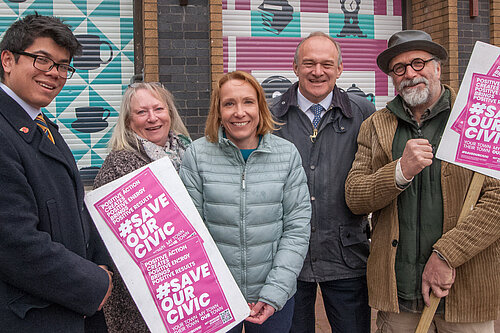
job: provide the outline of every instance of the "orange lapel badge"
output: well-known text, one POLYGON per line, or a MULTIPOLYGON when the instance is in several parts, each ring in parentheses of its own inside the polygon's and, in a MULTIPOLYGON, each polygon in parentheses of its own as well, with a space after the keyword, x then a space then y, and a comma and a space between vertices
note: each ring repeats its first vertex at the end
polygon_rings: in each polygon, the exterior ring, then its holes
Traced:
POLYGON ((27 133, 29 132, 29 129, 26 127, 22 127, 18 130, 26 134, 27 133))

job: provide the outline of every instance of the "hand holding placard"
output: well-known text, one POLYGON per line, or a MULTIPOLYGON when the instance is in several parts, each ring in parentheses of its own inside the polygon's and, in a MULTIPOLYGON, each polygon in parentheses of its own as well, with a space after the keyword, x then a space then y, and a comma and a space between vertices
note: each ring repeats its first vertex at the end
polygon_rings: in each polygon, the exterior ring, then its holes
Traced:
POLYGON ((275 311, 274 307, 264 302, 260 301, 259 301, 251 308, 251 312, 249 317, 246 320, 255 324, 260 324, 264 323, 267 319, 273 315, 275 311))

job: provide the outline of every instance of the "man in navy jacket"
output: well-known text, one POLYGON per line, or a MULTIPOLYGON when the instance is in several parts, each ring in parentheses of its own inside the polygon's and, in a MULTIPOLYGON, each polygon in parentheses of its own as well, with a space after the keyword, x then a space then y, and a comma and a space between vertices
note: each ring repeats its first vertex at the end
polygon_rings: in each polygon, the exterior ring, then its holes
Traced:
POLYGON ((68 27, 56 18, 34 14, 26 17, 14 23, 7 31, 1 43, 0 127, 0 323, 2 332, 84 332, 84 318, 93 314, 101 308, 111 292, 111 275, 104 266, 99 266, 95 263, 106 264, 108 259, 106 252, 92 225, 83 203, 84 191, 72 153, 59 132, 57 126, 40 113, 40 109, 46 106, 55 98, 75 70, 69 65, 74 54, 79 51, 80 45, 68 27), (46 124, 48 134, 34 121, 38 115, 46 124))
POLYGON ((333 38, 321 32, 314 32, 299 44, 296 50, 293 67, 299 81, 293 85, 281 96, 275 98, 270 105, 276 120, 282 124, 276 134, 294 143, 300 153, 308 181, 312 209, 310 245, 302 270, 298 278, 294 315, 291 333, 315 332, 315 302, 318 284, 321 290, 327 316, 333 332, 370 333, 370 312, 366 282, 366 262, 369 250, 366 228, 367 222, 363 215, 354 215, 346 205, 344 194, 344 184, 357 150, 356 140, 361 123, 375 111, 375 106, 365 98, 344 92, 335 84, 343 69, 343 65, 340 46, 333 38))

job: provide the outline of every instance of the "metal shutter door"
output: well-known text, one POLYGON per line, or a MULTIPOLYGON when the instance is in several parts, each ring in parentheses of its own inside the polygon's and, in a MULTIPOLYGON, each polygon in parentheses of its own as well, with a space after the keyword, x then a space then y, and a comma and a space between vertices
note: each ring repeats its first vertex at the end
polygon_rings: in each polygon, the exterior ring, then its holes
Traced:
POLYGON ((252 73, 262 84, 268 97, 278 94, 286 89, 289 85, 297 80, 292 68, 293 55, 300 40, 314 31, 323 31, 337 40, 341 44, 344 69, 343 73, 337 83, 343 89, 357 90, 371 100, 375 100, 377 108, 384 107, 386 102, 394 96, 394 90, 389 79, 376 65, 376 56, 386 48, 387 40, 393 33, 402 29, 402 19, 401 0, 338 0, 334 1, 322 0, 309 1, 299 0, 223 0, 223 56, 224 72, 242 70, 252 73))

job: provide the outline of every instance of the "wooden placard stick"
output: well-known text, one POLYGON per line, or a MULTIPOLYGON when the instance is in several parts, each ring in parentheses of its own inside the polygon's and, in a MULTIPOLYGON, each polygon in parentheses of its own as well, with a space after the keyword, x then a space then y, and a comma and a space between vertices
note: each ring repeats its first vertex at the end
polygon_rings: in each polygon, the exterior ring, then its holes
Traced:
MULTIPOLYGON (((475 172, 474 173, 473 178, 470 185, 458 220, 457 224, 461 223, 465 218, 474 208, 476 204, 479 197, 480 193, 485 177, 485 175, 475 172)), ((431 291, 430 300, 430 307, 424 307, 419 323, 416 329, 415 333, 427 333, 435 313, 440 301, 440 298, 436 296, 431 291)))

